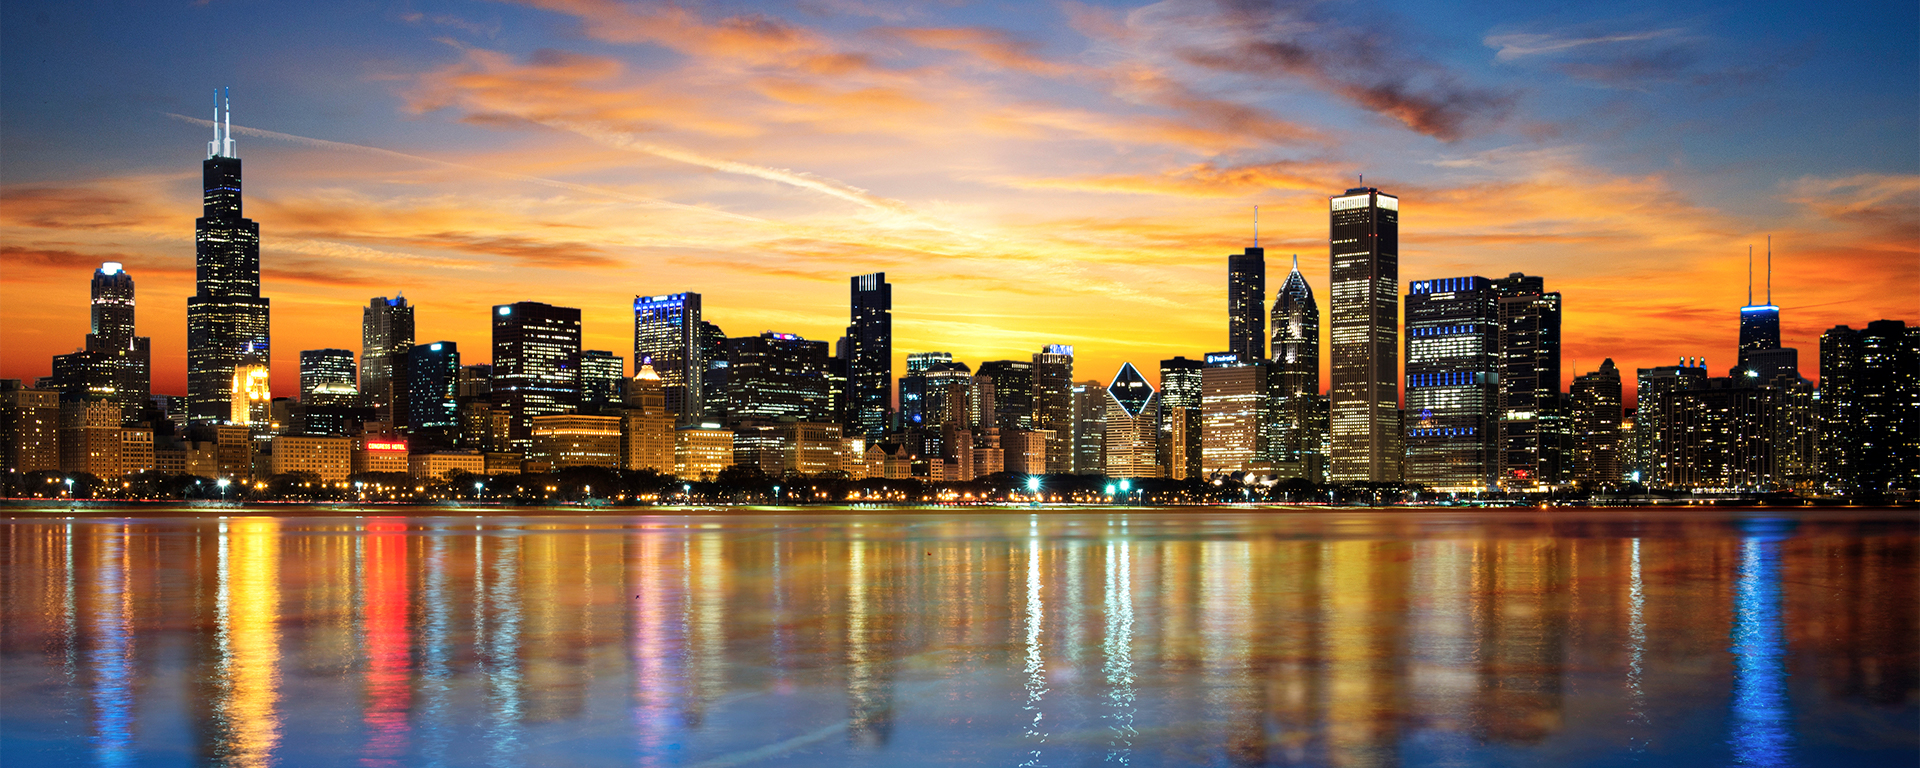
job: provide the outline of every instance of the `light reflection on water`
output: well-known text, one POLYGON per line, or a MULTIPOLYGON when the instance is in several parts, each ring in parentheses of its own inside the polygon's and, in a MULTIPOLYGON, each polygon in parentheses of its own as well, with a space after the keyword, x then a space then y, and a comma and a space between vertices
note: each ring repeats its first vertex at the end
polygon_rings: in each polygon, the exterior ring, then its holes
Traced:
POLYGON ((0 762, 10 765, 431 765, 636 764, 653 766, 1011 764, 1608 765, 1630 763, 1913 765, 1920 756, 1916 517, 1905 513, 1825 512, 1792 517, 1700 512, 1243 514, 1239 513, 821 515, 783 517, 261 517, 8 522, 0 576, 0 762))

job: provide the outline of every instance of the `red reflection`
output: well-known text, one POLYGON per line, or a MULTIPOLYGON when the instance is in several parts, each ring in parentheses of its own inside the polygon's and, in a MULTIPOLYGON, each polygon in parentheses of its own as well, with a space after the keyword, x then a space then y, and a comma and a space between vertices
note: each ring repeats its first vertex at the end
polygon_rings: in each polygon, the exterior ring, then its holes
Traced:
POLYGON ((397 518, 371 519, 365 529, 362 571, 364 575, 363 594, 364 647, 367 654, 365 728, 368 736, 361 764, 369 766, 398 766, 406 749, 410 690, 409 608, 406 524, 397 518))

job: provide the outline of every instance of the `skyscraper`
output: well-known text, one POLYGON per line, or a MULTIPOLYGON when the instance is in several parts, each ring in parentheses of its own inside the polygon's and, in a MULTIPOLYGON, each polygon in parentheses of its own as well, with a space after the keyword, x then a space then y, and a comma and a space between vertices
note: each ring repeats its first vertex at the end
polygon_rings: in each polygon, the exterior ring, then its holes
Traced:
POLYGON ((1570 426, 1572 468, 1570 480, 1584 487, 1605 487, 1619 484, 1623 480, 1621 465, 1622 382, 1618 370, 1609 357, 1597 371, 1576 377, 1570 395, 1572 409, 1570 426))
POLYGON ((92 277, 91 331, 86 338, 86 350, 110 361, 109 367, 112 371, 114 393, 111 399, 122 407, 123 424, 136 422, 148 406, 151 393, 150 342, 148 338, 135 335, 135 304, 134 281, 119 262, 104 262, 92 277))
POLYGON ((1158 464, 1158 419, 1160 404, 1158 393, 1130 363, 1124 363, 1107 389, 1104 450, 1106 475, 1112 478, 1139 478, 1164 476, 1158 464))
POLYGON ((349 349, 319 349, 300 351, 300 400, 304 405, 347 406, 357 405, 356 369, 354 355, 349 349))
POLYGON ((1265 360, 1244 361, 1232 352, 1206 354, 1202 378, 1202 470, 1206 475, 1269 470, 1270 443, 1272 415, 1268 398, 1267 365, 1265 360))
POLYGON ((1072 473, 1082 475, 1105 475, 1105 437, 1108 395, 1107 388, 1096 380, 1088 380, 1074 385, 1071 394, 1071 406, 1073 414, 1073 462, 1072 473))
POLYGON ((1030 361, 1000 360, 981 363, 979 374, 991 380, 993 385, 995 413, 988 417, 992 425, 1006 432, 1034 429, 1034 366, 1030 361))
POLYGON ((241 167, 230 131, 230 112, 216 100, 215 140, 208 144, 208 157, 203 163, 203 216, 196 221, 196 294, 187 300, 188 416, 194 424, 229 420, 233 401, 233 382, 236 368, 243 365, 267 366, 270 362, 269 301, 260 295, 259 229, 257 223, 243 217, 241 167))
POLYGON ((1269 450, 1277 474, 1284 478, 1302 478, 1317 482, 1325 480, 1324 429, 1326 405, 1321 389, 1320 362, 1320 314, 1312 289, 1301 273, 1296 255, 1289 275, 1277 293, 1272 310, 1272 340, 1268 395, 1274 421, 1269 450))
POLYGON ((1491 282, 1498 298, 1500 370, 1498 396, 1500 483, 1509 488, 1526 488, 1564 483, 1566 415, 1561 387, 1561 294, 1545 291, 1542 277, 1514 273, 1491 282))
MULTIPOLYGON (((377 410, 389 407, 395 398, 395 359, 413 349, 415 338, 414 310, 402 295, 391 299, 380 297, 373 298, 363 310, 361 367, 359 381, 362 404, 377 410)), ((404 416, 393 415, 394 421, 399 422, 404 416)))
POLYGON ((579 404, 581 412, 598 413, 605 409, 620 407, 624 401, 624 358, 603 350, 585 350, 581 352, 580 367, 581 387, 579 404))
POLYGON ((1202 461, 1203 445, 1203 361, 1177 357, 1159 363, 1163 417, 1161 423, 1162 462, 1171 478, 1181 480, 1204 477, 1202 461))
POLYGON ((1244 361, 1261 361, 1267 358, 1265 300, 1266 274, 1263 249, 1256 245, 1246 249, 1243 254, 1229 254, 1228 259, 1227 282, 1228 326, 1228 350, 1244 361))
POLYGON ((1374 188, 1354 188, 1330 200, 1331 355, 1333 360, 1330 391, 1331 479, 1336 482, 1351 481, 1392 482, 1401 478, 1398 348, 1399 307, 1398 268, 1398 198, 1374 188))
POLYGON ((1458 277, 1410 282, 1406 303, 1406 440, 1407 480, 1450 492, 1479 492, 1493 489, 1499 468, 1497 415, 1500 329, 1496 290, 1485 277, 1458 277))
POLYGON ((1821 344, 1822 409, 1821 466, 1827 486, 1836 492, 1874 497, 1920 491, 1920 328, 1898 320, 1877 320, 1856 331, 1842 324, 1823 333, 1821 344))
POLYGON ((1629 478, 1647 484, 1665 484, 1675 475, 1677 458, 1676 447, 1666 443, 1672 432, 1667 429, 1665 400, 1676 393, 1706 386, 1708 375, 1704 360, 1698 362, 1684 357, 1671 366, 1638 369, 1636 382, 1635 439, 1636 452, 1629 478))
POLYGON ((902 426, 908 429, 938 422, 928 420, 937 416, 928 412, 927 404, 928 390, 925 373, 935 365, 952 362, 952 354, 947 352, 909 353, 906 359, 906 374, 901 377, 899 384, 902 426))
POLYGON ((849 383, 852 433, 875 439, 885 434, 891 402, 892 373, 891 320, 891 285, 885 281, 885 272, 855 276, 850 279, 851 299, 851 318, 847 333, 849 348, 847 358, 847 376, 849 383))
POLYGON ((785 418, 812 423, 831 423, 827 344, 819 341, 809 341, 795 334, 767 332, 760 335, 730 339, 728 348, 727 423, 734 426, 749 421, 771 421, 785 418))
POLYGON ((395 424, 415 438, 414 443, 451 447, 459 424, 457 394, 461 368, 461 359, 456 342, 442 341, 414 346, 395 361, 395 424))
POLYGON ((573 412, 578 403, 580 383, 581 310, 533 302, 520 302, 493 307, 492 338, 494 375, 491 394, 494 403, 509 410, 511 443, 524 453, 531 444, 532 419, 538 416, 573 412))
POLYGON ((1771 382, 1784 373, 1798 376, 1797 348, 1782 348, 1780 341, 1780 307, 1774 305, 1771 299, 1771 250, 1769 237, 1766 259, 1766 304, 1755 304, 1753 300, 1753 269, 1751 248, 1749 254, 1749 271, 1748 304, 1740 309, 1739 345, 1737 363, 1742 375, 1757 384, 1771 382))
POLYGON ((1046 444, 1047 474, 1069 474, 1074 472, 1074 441, 1076 419, 1073 404, 1073 346, 1054 344, 1033 355, 1033 401, 1035 429, 1051 431, 1046 444))
POLYGON ((637 296, 634 303, 634 356, 635 368, 649 364, 660 377, 666 392, 668 410, 677 414, 682 423, 697 423, 703 415, 707 366, 707 336, 702 318, 701 296, 695 292, 657 296, 637 296))

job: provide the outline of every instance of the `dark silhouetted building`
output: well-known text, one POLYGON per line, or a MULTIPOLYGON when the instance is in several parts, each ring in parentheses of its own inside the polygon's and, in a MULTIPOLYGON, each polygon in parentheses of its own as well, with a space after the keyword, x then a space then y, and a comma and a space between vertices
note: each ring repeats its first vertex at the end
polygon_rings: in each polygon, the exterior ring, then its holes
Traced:
POLYGON ((1326 480, 1326 399, 1321 390, 1320 355, 1321 317, 1313 291, 1299 270, 1297 255, 1289 275, 1277 293, 1272 310, 1272 338, 1268 397, 1274 421, 1269 454, 1276 476, 1322 482, 1326 480))
POLYGON ((850 415, 850 435, 878 438, 886 434, 892 394, 891 285, 885 280, 885 273, 874 273, 851 277, 851 317, 847 333, 848 347, 845 364, 850 415))
POLYGON ((1920 490, 1920 328, 1897 320, 1877 320, 1858 331, 1842 324, 1826 331, 1821 338, 1820 402, 1822 431, 1819 443, 1819 467, 1829 491, 1848 495, 1910 497, 1920 490))
POLYGON ((1204 361, 1178 357, 1160 362, 1161 402, 1162 406, 1160 462, 1167 470, 1167 477, 1178 480, 1203 478, 1203 429, 1204 361))
POLYGON ((414 438, 410 443, 417 447, 427 445, 451 448, 456 441, 459 426, 458 383, 462 370, 457 345, 449 340, 414 346, 397 359, 394 368, 396 397, 394 403, 397 425, 414 438))
POLYGON ((1610 357, 1596 371, 1576 377, 1570 394, 1571 404, 1570 430, 1572 461, 1571 481, 1584 487, 1597 488, 1618 485, 1623 479, 1621 456, 1622 441, 1623 397, 1621 377, 1610 357))
POLYGON ((1001 360, 981 363, 979 375, 991 380, 993 385, 995 413, 990 416, 994 426, 1003 431, 1035 429, 1034 410, 1034 365, 1029 361, 1001 360))
POLYGON ((1354 188, 1330 200, 1330 326, 1332 363, 1330 397, 1331 462, 1330 479, 1335 482, 1364 481, 1391 482, 1400 480, 1402 463, 1398 360, 1399 298, 1398 273, 1398 198, 1373 188, 1354 188))
POLYGON ((1046 465, 1048 474, 1070 474, 1074 472, 1074 441, 1076 419, 1073 404, 1073 346, 1054 344, 1033 355, 1033 408, 1035 428, 1051 433, 1046 437, 1046 465))
POLYGON ((352 351, 340 349, 320 349, 300 351, 300 401, 305 405, 352 406, 359 404, 355 359, 352 351))
POLYGON ((1564 483, 1564 437, 1567 430, 1565 406, 1561 386, 1561 294, 1545 291, 1542 277, 1514 273, 1491 282, 1497 297, 1499 332, 1498 348, 1500 358, 1497 411, 1499 422, 1499 481, 1503 487, 1522 490, 1564 483))
POLYGON ((831 423, 831 393, 827 374, 828 362, 828 343, 808 340, 793 334, 767 332, 756 336, 732 338, 728 342, 727 424, 736 425, 751 421, 773 421, 785 419, 814 423, 831 423))
POLYGON ((580 379, 581 383, 579 407, 581 412, 596 413, 623 406, 625 396, 624 369, 625 359, 609 351, 597 350, 583 350, 580 359, 580 379))
POLYGON ((216 119, 215 136, 203 165, 203 216, 196 221, 196 293, 188 299, 187 325, 188 413, 192 423, 219 423, 231 418, 236 368, 245 365, 270 365, 269 300, 260 295, 259 225, 243 216, 241 160, 237 156, 228 127, 230 119, 216 119))
POLYGON ((93 275, 91 283, 91 329, 86 337, 84 350, 56 357, 53 363, 53 377, 64 401, 73 402, 104 400, 119 406, 123 424, 133 424, 141 422, 150 404, 150 344, 148 338, 135 335, 134 319, 135 305, 134 282, 119 262, 105 262, 93 275))
POLYGON ((1228 324, 1228 349, 1245 361, 1266 360, 1265 271, 1264 248, 1248 247, 1243 254, 1230 254, 1228 258, 1227 281, 1228 324))

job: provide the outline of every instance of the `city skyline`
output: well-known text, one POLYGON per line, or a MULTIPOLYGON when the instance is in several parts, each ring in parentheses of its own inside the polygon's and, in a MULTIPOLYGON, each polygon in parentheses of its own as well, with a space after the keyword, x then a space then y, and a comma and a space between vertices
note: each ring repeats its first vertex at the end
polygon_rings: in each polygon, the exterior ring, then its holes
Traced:
MULTIPOLYGON (((1782 31, 1717 17, 1621 20, 1471 20, 1434 27, 1438 49, 1394 54, 1434 79, 1405 81, 1408 110, 1368 101, 1333 68, 1250 71, 1259 42, 1286 41, 1289 22, 1332 33, 1359 29, 1334 13, 1275 6, 1229 35, 1234 10, 1162 3, 1146 8, 1075 6, 986 22, 977 11, 906 8, 894 21, 785 8, 654 11, 642 6, 475 7, 490 35, 461 27, 462 15, 382 17, 384 33, 344 38, 347 49, 392 48, 391 71, 327 62, 336 80, 323 91, 285 72, 248 72, 233 59, 270 42, 313 55, 287 27, 308 13, 138 11, 107 24, 123 35, 195 23, 253 30, 216 55, 158 51, 142 99, 101 102, 119 52, 92 68, 46 78, 37 60, 74 44, 60 8, 9 7, 6 73, 0 376, 32 380, 85 337, 88 299, 78 275, 117 261, 141 282, 137 333, 152 338, 154 392, 186 395, 184 305, 192 290, 193 149, 204 143, 206 88, 235 85, 237 154, 248 160, 248 215, 261 229, 261 295, 274 299, 273 392, 296 392, 301 350, 351 348, 351 313, 374 297, 404 293, 420 310, 417 338, 462 341, 479 364, 491 305, 535 301, 582 309, 583 348, 627 350, 632 296, 702 293, 707 319, 739 337, 774 330, 830 342, 844 331, 841 280, 880 271, 894 287, 893 370, 913 351, 949 351, 969 362, 1024 357, 1050 343, 1076 346, 1076 375, 1102 377, 1129 361, 1153 378, 1155 361, 1219 349, 1226 306, 1222 256, 1253 244, 1253 205, 1264 208, 1259 244, 1277 258, 1299 254, 1307 284, 1328 297, 1323 201, 1360 180, 1406 199, 1400 290, 1413 280, 1520 272, 1545 276, 1565 298, 1563 388, 1610 357, 1623 371, 1705 356, 1716 374, 1735 364, 1748 246, 1772 235, 1781 346, 1802 349, 1801 372, 1819 377, 1809 353, 1826 327, 1915 315, 1915 301, 1883 287, 1916 282, 1914 147, 1915 95, 1873 76, 1838 82, 1834 62, 1804 59, 1750 84, 1701 85, 1736 68, 1732 45, 1782 31), (1847 128, 1844 146, 1788 146, 1784 138, 1826 127, 1813 103, 1821 82, 1876 105, 1882 121, 1847 128), (623 115, 617 106, 704 67, 714 93, 623 115), (1705 147, 1689 97, 1748 114, 1771 105, 1782 128, 1721 124, 1705 147), (925 109, 878 117, 853 102, 891 96, 966 117, 980 138, 934 128, 925 109), (1696 58, 1637 81, 1597 75, 1641 55, 1676 51, 1696 58), (946 141, 945 157, 890 167, 900 152, 946 141), (722 119, 706 106, 746 94, 756 108, 722 119), (1612 137, 1580 120, 1624 109, 1612 137), (766 70, 805 63, 780 92, 766 70), (1634 146, 1666 126, 1690 139, 1634 146), (971 72, 980 84, 963 92, 941 90, 971 72), (1083 93, 1062 84, 1077 77, 1101 84, 1083 93)), ((1913 60, 1912 41, 1862 29, 1864 55, 1913 60)), ((1830 29, 1859 23, 1829 14, 1830 29)))

